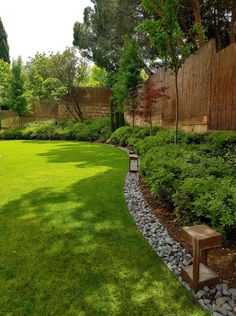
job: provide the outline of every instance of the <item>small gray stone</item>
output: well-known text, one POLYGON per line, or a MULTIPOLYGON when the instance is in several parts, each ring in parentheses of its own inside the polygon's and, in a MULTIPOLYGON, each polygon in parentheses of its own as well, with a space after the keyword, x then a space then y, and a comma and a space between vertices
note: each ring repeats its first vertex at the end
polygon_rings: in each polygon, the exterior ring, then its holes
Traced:
POLYGON ((222 297, 222 292, 218 290, 215 296, 215 299, 222 297))
POLYGON ((236 289, 232 288, 230 290, 229 288, 229 292, 231 293, 231 295, 236 297, 236 289))
POLYGON ((209 305, 211 304, 211 300, 209 299, 203 299, 204 304, 209 305))
POLYGON ((218 307, 223 305, 226 301, 226 298, 225 297, 221 297, 216 299, 216 304, 218 307))
POLYGON ((223 315, 217 312, 215 312, 214 311, 213 316, 221 316, 223 315))
POLYGON ((223 289, 221 284, 218 284, 215 286, 217 290, 221 291, 223 289))
POLYGON ((212 310, 215 311, 219 310, 218 309, 218 306, 215 304, 212 305, 212 310))
POLYGON ((234 300, 230 300, 228 303, 232 308, 236 306, 236 305, 234 300))
POLYGON ((232 307, 227 303, 223 304, 222 307, 228 311, 231 311, 232 309, 232 307))
POLYGON ((169 238, 167 238, 166 241, 167 244, 171 245, 175 244, 174 243, 173 239, 169 238))
POLYGON ((222 307, 218 309, 218 312, 222 314, 223 316, 227 316, 228 315, 228 311, 222 307))
POLYGON ((230 296, 231 294, 231 292, 229 290, 225 289, 223 289, 223 295, 226 296, 230 296))
POLYGON ((203 290, 199 290, 196 294, 196 298, 199 299, 203 298, 205 296, 205 292, 203 290))
POLYGON ((223 291, 224 290, 228 290, 228 284, 222 284, 223 291))

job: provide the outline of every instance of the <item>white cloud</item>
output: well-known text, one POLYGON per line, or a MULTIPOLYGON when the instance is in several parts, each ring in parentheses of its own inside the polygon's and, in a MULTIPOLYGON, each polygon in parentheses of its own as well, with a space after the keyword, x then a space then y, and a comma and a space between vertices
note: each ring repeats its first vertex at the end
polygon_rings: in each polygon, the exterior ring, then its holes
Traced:
POLYGON ((91 4, 90 0, 17 0, 8 0, 1 3, 0 17, 1 17, 8 36, 8 41, 10 48, 10 52, 11 58, 15 58, 20 55, 25 60, 29 57, 33 56, 38 52, 61 51, 66 47, 72 45, 73 37, 73 28, 74 22, 83 20, 83 12, 85 7, 91 4))

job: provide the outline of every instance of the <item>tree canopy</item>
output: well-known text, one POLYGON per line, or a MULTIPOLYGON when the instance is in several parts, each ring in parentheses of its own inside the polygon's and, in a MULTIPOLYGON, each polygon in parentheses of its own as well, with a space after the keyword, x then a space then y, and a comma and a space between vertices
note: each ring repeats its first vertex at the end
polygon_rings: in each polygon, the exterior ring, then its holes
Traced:
POLYGON ((27 90, 32 101, 38 100, 46 102, 56 102, 63 99, 66 104, 67 108, 76 119, 83 119, 83 115, 79 106, 78 101, 75 95, 77 86, 78 88, 83 82, 87 80, 87 65, 77 54, 76 49, 72 48, 68 48, 62 53, 53 54, 52 52, 48 57, 45 53, 38 54, 29 61, 26 66, 27 90))
POLYGON ((115 81, 112 87, 113 95, 111 101, 111 111, 114 116, 114 127, 117 128, 124 124, 124 106, 125 100, 129 99, 134 107, 135 105, 135 92, 139 84, 143 81, 141 76, 142 62, 138 53, 137 48, 134 42, 130 40, 126 40, 125 44, 124 49, 120 57, 119 66, 116 72, 115 77, 115 81))
POLYGON ((1 18, 0 19, 0 59, 4 60, 5 62, 10 63, 9 48, 7 38, 7 34, 6 32, 3 24, 1 18))
POLYGON ((84 11, 84 19, 83 23, 76 22, 74 26, 74 40, 73 44, 81 50, 83 55, 90 60, 94 61, 96 65, 109 71, 113 71, 118 67, 120 52, 123 49, 126 37, 132 38, 136 43, 140 43, 137 46, 146 71, 150 73, 150 69, 149 68, 151 61, 155 60, 155 55, 148 43, 147 39, 144 35, 137 32, 136 27, 144 17, 144 13, 139 0, 132 0, 128 1, 124 0, 117 1, 99 0, 92 0, 94 7, 87 7, 84 11))
POLYGON ((5 105, 9 102, 7 101, 8 97, 9 89, 11 70, 10 69, 10 65, 6 62, 1 59, 0 60, 0 105, 5 105))
POLYGON ((12 65, 10 81, 9 85, 10 85, 9 93, 8 98, 9 106, 21 119, 21 125, 22 123, 22 119, 25 114, 29 111, 29 109, 25 95, 24 79, 23 74, 23 67, 21 58, 19 57, 18 59, 13 61, 12 65))
POLYGON ((89 69, 88 73, 88 77, 87 80, 83 80, 85 81, 81 83, 81 86, 92 87, 96 87, 105 88, 109 86, 109 76, 108 72, 104 69, 101 68, 96 65, 94 65, 89 69))
MULTIPOLYGON (((155 70, 159 65, 158 61, 160 57, 155 50, 150 46, 148 37, 137 31, 137 27, 143 20, 152 19, 156 21, 162 18, 163 14, 160 1, 152 0, 132 0, 128 1, 122 0, 92 0, 93 6, 87 7, 84 12, 84 19, 83 23, 76 22, 74 26, 74 44, 81 49, 83 55, 94 62, 100 67, 104 68, 109 71, 114 71, 119 65, 119 56, 120 52, 124 46, 126 36, 130 37, 137 43, 137 47, 145 69, 148 74, 155 70), (145 6, 150 8, 150 10, 143 10, 141 3, 145 6)), ((183 36, 183 41, 190 43, 192 52, 205 44, 206 40, 216 39, 218 49, 220 49, 235 41, 236 4, 234 0, 214 0, 210 1, 200 0, 181 0, 177 15, 178 20, 183 36)), ((164 5, 166 0, 161 2, 164 5)))

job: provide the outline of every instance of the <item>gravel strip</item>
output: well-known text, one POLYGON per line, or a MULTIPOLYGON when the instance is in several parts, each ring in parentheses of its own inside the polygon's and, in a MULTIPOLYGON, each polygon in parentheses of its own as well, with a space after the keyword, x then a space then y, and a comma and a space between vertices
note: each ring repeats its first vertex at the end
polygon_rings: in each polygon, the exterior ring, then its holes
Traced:
POLYGON ((188 253, 186 249, 181 246, 180 243, 173 240, 166 229, 152 213, 148 205, 144 199, 139 184, 139 177, 137 173, 129 173, 127 175, 124 188, 126 201, 129 209, 137 225, 145 237, 159 256, 170 270, 173 272, 176 277, 194 296, 201 305, 208 310, 212 310, 213 316, 231 316, 236 315, 236 289, 232 288, 229 288, 227 284, 219 284, 210 289, 206 286, 202 289, 195 293, 191 290, 190 286, 183 281, 180 275, 181 267, 192 263, 192 256, 188 253))

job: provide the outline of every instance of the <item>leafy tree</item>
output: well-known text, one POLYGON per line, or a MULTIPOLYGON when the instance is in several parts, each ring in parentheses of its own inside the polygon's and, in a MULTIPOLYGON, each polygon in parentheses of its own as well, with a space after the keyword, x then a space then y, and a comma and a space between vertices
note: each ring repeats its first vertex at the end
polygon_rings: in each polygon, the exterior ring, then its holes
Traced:
POLYGON ((62 53, 51 54, 47 57, 46 54, 38 54, 28 62, 26 66, 27 86, 31 100, 31 102, 38 100, 45 102, 55 102, 63 100, 68 110, 76 120, 83 120, 83 114, 80 107, 76 91, 76 88, 87 81, 87 64, 76 54, 76 50, 73 48, 68 48, 62 53))
POLYGON ((120 51, 122 51, 125 43, 125 39, 127 36, 131 37, 135 41, 140 52, 140 56, 143 62, 143 66, 149 75, 152 73, 152 65, 155 61, 155 55, 148 42, 146 35, 136 32, 136 27, 142 20, 145 14, 143 11, 139 0, 112 0, 92 0, 94 7, 87 7, 84 12, 84 22, 82 23, 76 22, 74 26, 74 39, 73 44, 78 47, 84 56, 100 67, 112 72, 116 70, 119 65, 120 51))
POLYGON ((127 40, 123 51, 120 58, 119 67, 116 73, 115 78, 115 82, 112 88, 113 94, 111 100, 111 111, 114 123, 114 129, 124 125, 124 106, 126 99, 133 98, 138 85, 143 81, 140 74, 142 67, 142 62, 138 54, 137 47, 133 41, 127 40))
MULTIPOLYGON (((74 45, 78 46, 84 56, 93 61, 99 66, 109 71, 114 71, 119 65, 119 53, 123 49, 125 37, 129 36, 136 41, 145 70, 148 75, 152 74, 156 68, 161 66, 164 61, 159 62, 156 58, 155 49, 149 45, 148 37, 142 33, 137 32, 137 27, 143 20, 150 19, 158 20, 163 18, 162 5, 167 1, 145 0, 142 2, 152 10, 143 10, 139 0, 133 0, 129 1, 123 0, 92 0, 94 6, 86 8, 84 12, 84 23, 75 23, 74 28, 74 45)), ((226 46, 230 43, 235 42, 236 29, 236 4, 235 0, 181 0, 180 6, 177 13, 178 23, 183 34, 184 42, 191 43, 191 53, 200 47, 204 46, 206 41, 210 39, 215 38, 219 49, 226 46)))
POLYGON ((184 34, 181 29, 178 18, 178 13, 180 9, 181 4, 180 0, 166 0, 164 1, 158 0, 154 2, 150 0, 143 0, 142 4, 145 10, 151 14, 157 10, 161 10, 162 14, 161 18, 157 20, 149 19, 145 21, 140 24, 139 29, 145 32, 149 35, 152 46, 155 47, 159 58, 163 60, 165 64, 166 68, 174 72, 175 80, 176 98, 176 102, 175 125, 176 125, 175 142, 176 144, 178 141, 179 109, 179 101, 178 78, 178 74, 179 70, 183 63, 185 59, 190 53, 190 45, 184 41, 184 34))
POLYGON ((230 43, 235 42, 236 28, 235 30, 236 16, 236 4, 235 0, 221 0, 205 1, 201 0, 201 4, 202 20, 204 25, 206 29, 206 34, 208 38, 215 38, 218 49, 221 49, 225 47, 230 43))
POLYGON ((149 123, 150 127, 150 135, 152 135, 152 131, 153 125, 152 120, 154 108, 157 101, 161 99, 167 99, 169 98, 166 92, 168 89, 168 87, 162 86, 158 88, 155 88, 154 85, 149 83, 142 93, 140 92, 138 93, 137 98, 137 106, 136 113, 143 116, 148 118, 149 123))
POLYGON ((13 61, 11 72, 10 84, 9 95, 9 106, 20 118, 20 123, 22 127, 23 120, 23 116, 30 111, 29 110, 29 109, 25 95, 24 81, 23 76, 23 70, 22 61, 20 57, 18 59, 13 61))
POLYGON ((186 36, 186 39, 190 41, 194 46, 195 48, 202 47, 207 40, 214 38, 216 42, 218 49, 225 47, 229 44, 235 42, 235 38, 236 32, 235 28, 236 16, 236 4, 235 0, 213 0, 209 1, 201 0, 182 0, 182 4, 178 14, 179 21, 182 29, 186 36))
POLYGON ((93 87, 104 87, 104 88, 109 86, 109 76, 106 70, 99 67, 95 65, 93 65, 90 70, 89 72, 87 81, 86 81, 80 85, 82 86, 93 87))
POLYGON ((127 112, 132 118, 132 127, 134 130, 135 122, 135 117, 138 113, 137 108, 138 110, 138 90, 137 90, 129 95, 125 101, 124 105, 125 107, 125 112, 127 112))
POLYGON ((6 32, 3 24, 1 18, 0 19, 0 59, 3 59, 5 62, 10 63, 9 48, 7 38, 7 34, 6 32))
POLYGON ((0 60, 0 131, 2 126, 1 122, 1 118, 2 106, 7 104, 7 99, 9 91, 10 73, 10 65, 6 62, 1 59, 0 60))

